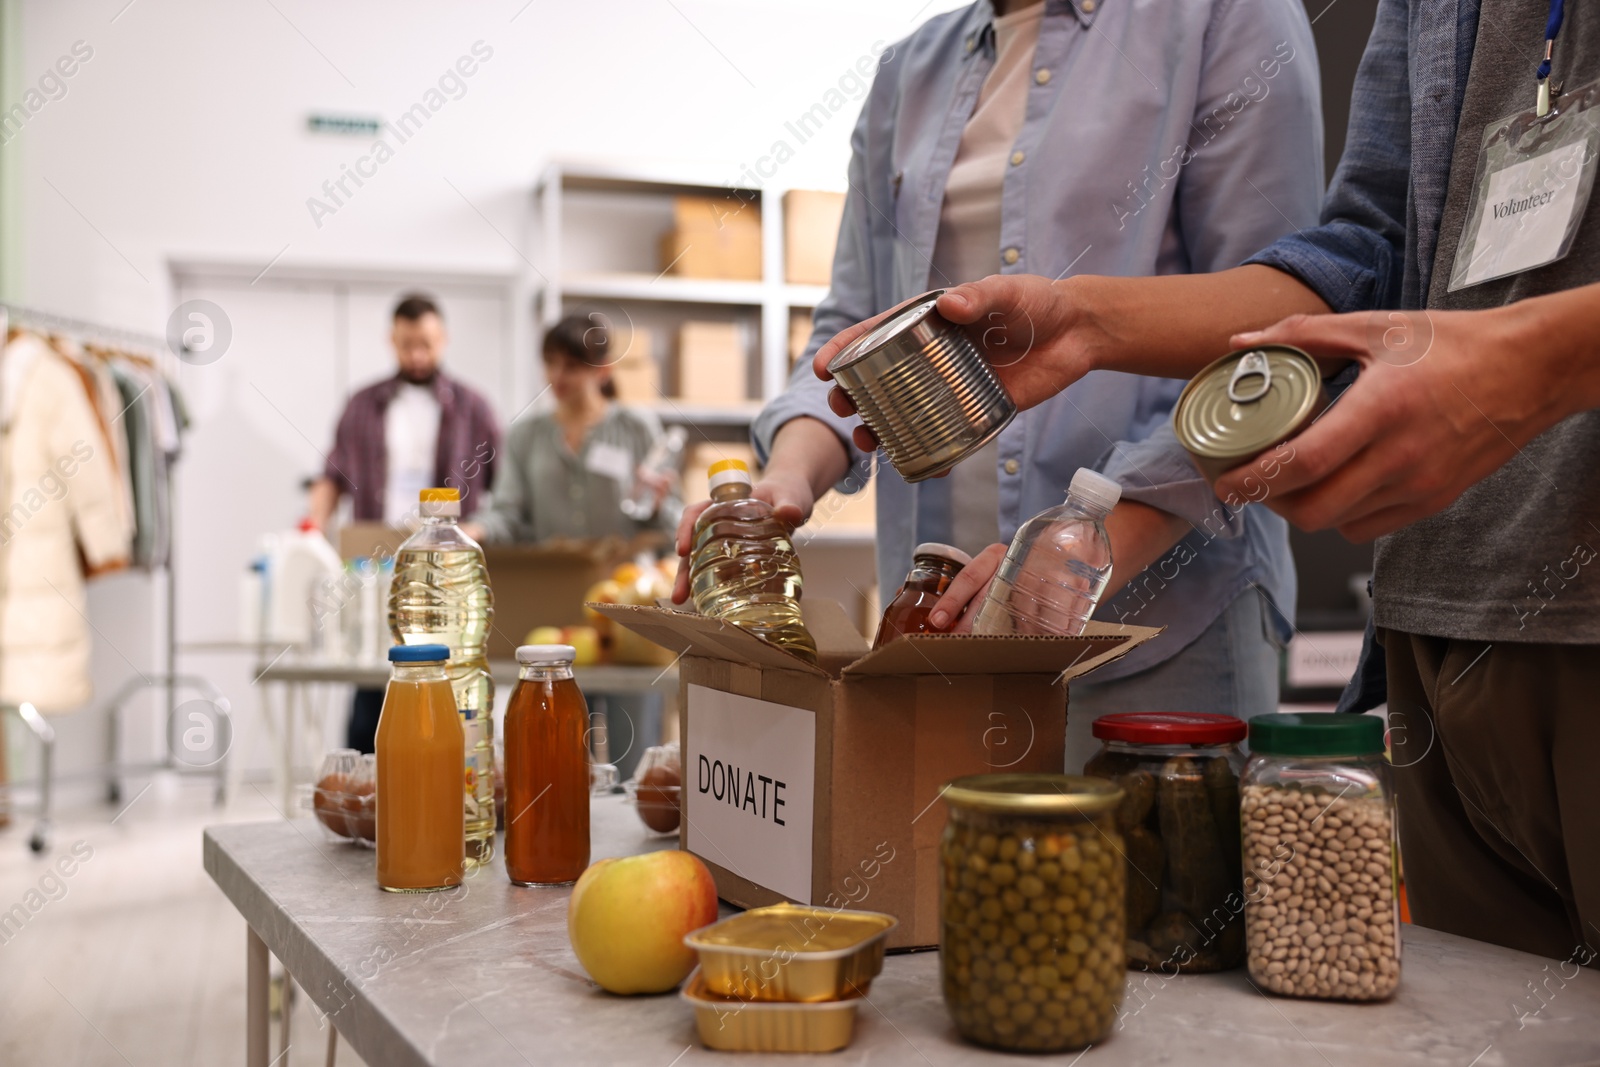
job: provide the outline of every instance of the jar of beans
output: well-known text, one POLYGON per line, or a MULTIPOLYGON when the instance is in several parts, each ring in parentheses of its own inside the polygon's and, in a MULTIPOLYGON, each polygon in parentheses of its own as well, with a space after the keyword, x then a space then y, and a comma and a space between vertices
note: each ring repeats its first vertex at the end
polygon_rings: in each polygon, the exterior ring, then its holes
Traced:
POLYGON ((1125 794, 1116 814, 1129 868, 1126 880, 1127 954, 1130 967, 1172 974, 1220 971, 1245 964, 1244 898, 1242 888, 1239 775, 1246 762, 1237 744, 1246 737, 1246 722, 1226 715, 1154 712, 1109 714, 1095 720, 1092 732, 1103 744, 1083 773, 1115 780, 1125 794))
POLYGON ((941 972, 944 998, 960 1033, 971 1041, 1003 1049, 1049 1051, 1076 1049, 1103 1039, 1115 1021, 1125 983, 1124 877, 1123 845, 1114 820, 1122 790, 1104 779, 1043 774, 959 777, 945 788, 949 819, 941 844, 941 972))
POLYGON ((1399 983, 1400 959, 1393 807, 1381 719, 1365 715, 1316 713, 1263 715, 1249 720, 1250 760, 1240 781, 1249 974, 1260 987, 1279 994, 1338 1000, 1378 1000, 1390 996, 1399 983))

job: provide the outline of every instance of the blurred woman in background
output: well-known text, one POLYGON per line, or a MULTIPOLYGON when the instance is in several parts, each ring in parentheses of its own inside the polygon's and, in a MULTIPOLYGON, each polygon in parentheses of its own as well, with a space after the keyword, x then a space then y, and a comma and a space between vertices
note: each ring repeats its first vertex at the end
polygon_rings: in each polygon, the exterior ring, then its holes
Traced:
POLYGON ((466 528, 484 542, 541 542, 559 538, 589 539, 613 536, 628 538, 647 530, 674 530, 680 509, 670 478, 641 468, 646 456, 663 435, 655 414, 618 403, 610 369, 621 354, 612 354, 609 333, 596 316, 568 315, 546 331, 542 347, 543 365, 554 407, 520 418, 509 427, 493 485, 491 507, 466 528), (654 513, 642 519, 629 518, 621 505, 642 481, 654 495, 654 513))
MULTIPOLYGON (((623 353, 612 352, 609 331, 597 316, 568 315, 544 335, 541 355, 553 407, 517 419, 507 430, 503 455, 498 457, 490 505, 462 528, 484 543, 536 543, 559 539, 632 538, 641 532, 674 530, 681 512, 671 476, 645 469, 645 459, 664 434, 655 414, 618 403, 610 368, 623 353), (638 488, 654 511, 639 518, 630 517, 622 506, 638 488)), ((660 743, 662 699, 657 693, 608 694, 590 691, 591 710, 605 715, 609 756, 623 778, 628 778, 646 746, 660 743)))

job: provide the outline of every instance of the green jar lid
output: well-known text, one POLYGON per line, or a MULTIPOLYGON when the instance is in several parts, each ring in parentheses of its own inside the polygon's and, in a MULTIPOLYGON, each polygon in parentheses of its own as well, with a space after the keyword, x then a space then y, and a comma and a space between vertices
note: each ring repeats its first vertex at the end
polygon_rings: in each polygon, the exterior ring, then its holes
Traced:
POLYGON ((1385 751, 1383 719, 1365 714, 1315 713, 1277 713, 1257 716, 1249 720, 1249 745, 1253 755, 1360 756, 1380 754, 1385 751))

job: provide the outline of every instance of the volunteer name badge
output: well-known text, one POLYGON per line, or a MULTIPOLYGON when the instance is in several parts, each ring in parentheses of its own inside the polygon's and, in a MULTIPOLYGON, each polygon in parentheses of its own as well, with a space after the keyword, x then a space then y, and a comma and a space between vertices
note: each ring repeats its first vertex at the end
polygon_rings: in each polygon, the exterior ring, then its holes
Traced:
POLYGON ((687 732, 683 755, 683 784, 686 848, 737 875, 800 903, 811 903, 814 781, 815 777, 815 715, 810 711, 690 684, 687 688, 687 732))
POLYGON ((1540 267, 1565 257, 1572 247, 1592 189, 1600 138, 1600 110, 1592 106, 1600 97, 1600 82, 1560 95, 1549 114, 1542 117, 1532 110, 1491 123, 1485 131, 1476 171, 1473 199, 1468 211, 1448 289, 1454 291, 1540 267))
POLYGON ((586 465, 589 470, 609 478, 625 487, 631 487, 634 480, 634 465, 630 453, 623 447, 607 442, 595 442, 589 447, 586 458, 586 465))

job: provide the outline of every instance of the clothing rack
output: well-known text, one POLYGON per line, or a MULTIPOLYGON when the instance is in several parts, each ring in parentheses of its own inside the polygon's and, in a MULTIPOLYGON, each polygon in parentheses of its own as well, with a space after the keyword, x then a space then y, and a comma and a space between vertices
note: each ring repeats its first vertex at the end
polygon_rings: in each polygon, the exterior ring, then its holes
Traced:
MULTIPOLYGON (((170 532, 163 588, 166 605, 164 670, 151 674, 141 673, 127 680, 106 704, 107 728, 106 797, 113 804, 121 800, 120 776, 123 772, 186 768, 175 759, 172 748, 178 693, 186 689, 198 691, 214 704, 222 717, 229 716, 228 703, 205 677, 177 673, 176 576, 175 530, 170 532), (120 716, 123 706, 136 692, 155 688, 165 692, 166 758, 153 765, 119 765, 120 716)), ((166 339, 157 335, 115 327, 0 301, 0 339, 12 325, 41 332, 67 334, 81 343, 100 343, 106 348, 135 348, 169 370, 176 355, 171 353, 166 339)), ((40 853, 48 847, 55 733, 51 725, 28 704, 22 704, 19 713, 41 746, 40 815, 28 842, 32 850, 40 853)), ((227 753, 212 767, 204 770, 216 779, 215 800, 220 805, 225 799, 227 753)))

